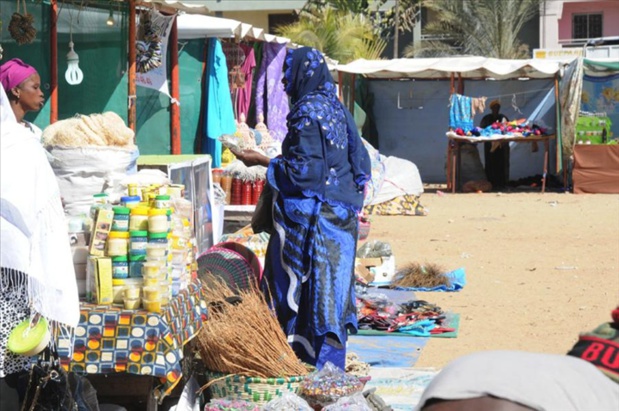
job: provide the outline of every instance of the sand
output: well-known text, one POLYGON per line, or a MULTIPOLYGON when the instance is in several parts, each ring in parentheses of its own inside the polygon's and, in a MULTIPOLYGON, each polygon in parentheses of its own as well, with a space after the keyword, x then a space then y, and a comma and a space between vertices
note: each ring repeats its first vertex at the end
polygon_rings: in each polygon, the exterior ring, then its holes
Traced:
POLYGON ((437 263, 449 270, 464 266, 468 283, 462 291, 453 293, 417 293, 417 298, 438 304, 444 309, 462 314, 459 335, 456 339, 431 338, 415 366, 422 367, 441 367, 459 356, 476 351, 504 349, 551 353, 564 353, 575 343, 579 332, 592 329, 599 324, 610 320, 610 310, 619 304, 619 195, 578 195, 567 193, 511 193, 455 194, 433 191, 422 194, 421 202, 430 211, 426 217, 372 216, 369 240, 389 241, 393 249, 397 267, 414 261, 437 263))

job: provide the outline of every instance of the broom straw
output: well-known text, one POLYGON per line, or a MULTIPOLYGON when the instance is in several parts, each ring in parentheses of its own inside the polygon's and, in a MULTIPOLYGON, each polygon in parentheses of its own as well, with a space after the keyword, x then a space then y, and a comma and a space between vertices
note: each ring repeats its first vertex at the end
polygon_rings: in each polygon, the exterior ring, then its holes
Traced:
POLYGON ((209 319, 203 327, 198 336, 198 345, 202 360, 209 370, 230 374, 238 374, 266 378, 306 375, 309 371, 294 354, 280 325, 261 292, 253 285, 247 290, 239 290, 235 292, 242 299, 238 304, 226 303, 225 298, 236 294, 226 283, 209 273, 205 273, 205 285, 208 303, 217 303, 218 309, 209 312, 209 319))

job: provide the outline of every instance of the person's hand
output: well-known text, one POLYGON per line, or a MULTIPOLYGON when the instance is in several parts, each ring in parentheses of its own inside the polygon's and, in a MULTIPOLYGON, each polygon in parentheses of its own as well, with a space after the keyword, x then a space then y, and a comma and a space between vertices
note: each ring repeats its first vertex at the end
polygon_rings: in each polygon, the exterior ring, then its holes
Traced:
POLYGON ((232 153, 248 167, 259 165, 266 167, 268 167, 269 161, 270 163, 270 158, 256 151, 252 150, 243 150, 239 151, 231 149, 232 153))

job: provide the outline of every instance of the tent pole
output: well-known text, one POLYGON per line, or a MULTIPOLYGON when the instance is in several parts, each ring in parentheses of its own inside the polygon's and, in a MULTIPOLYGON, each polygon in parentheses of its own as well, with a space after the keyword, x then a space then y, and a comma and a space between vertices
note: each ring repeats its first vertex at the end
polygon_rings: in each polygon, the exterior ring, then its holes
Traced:
POLYGON ((454 94, 455 92, 455 76, 453 72, 452 72, 450 76, 450 94, 454 94))
POLYGON ((135 0, 129 0, 129 30, 128 37, 129 35, 128 48, 128 125, 135 133, 136 129, 136 102, 137 98, 136 93, 136 43, 135 45, 136 37, 136 4, 135 0))
POLYGON ((338 71, 338 92, 340 101, 343 102, 343 73, 340 71, 338 71))
POLYGON ((356 79, 356 75, 357 74, 353 73, 351 79, 351 105, 353 118, 354 118, 355 104, 355 89, 356 79))
POLYGON ((58 61, 57 38, 57 21, 58 11, 57 0, 51 0, 50 5, 50 50, 50 124, 55 123, 58 119, 58 69, 57 65, 58 61))
POLYGON ((464 87, 463 80, 461 72, 459 72, 458 75, 458 92, 459 94, 463 94, 464 92, 464 87))
POLYGON ((175 17, 171 30, 169 42, 170 46, 171 64, 171 99, 170 113, 171 119, 170 124, 171 130, 171 154, 181 154, 181 135, 180 112, 180 100, 178 46, 178 31, 177 20, 175 17))

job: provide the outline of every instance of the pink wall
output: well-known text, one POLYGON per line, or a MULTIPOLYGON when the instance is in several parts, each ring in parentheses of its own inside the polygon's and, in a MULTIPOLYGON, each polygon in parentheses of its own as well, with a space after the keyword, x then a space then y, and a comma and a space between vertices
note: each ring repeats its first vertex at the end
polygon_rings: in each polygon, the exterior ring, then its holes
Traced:
POLYGON ((563 2, 563 10, 562 17, 559 21, 559 41, 572 39, 572 15, 582 13, 597 13, 602 12, 603 16, 603 36, 619 36, 619 1, 615 0, 606 0, 604 1, 589 1, 567 2, 563 2))

